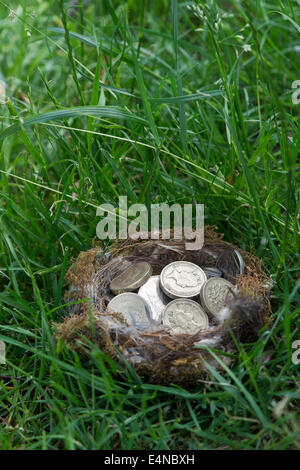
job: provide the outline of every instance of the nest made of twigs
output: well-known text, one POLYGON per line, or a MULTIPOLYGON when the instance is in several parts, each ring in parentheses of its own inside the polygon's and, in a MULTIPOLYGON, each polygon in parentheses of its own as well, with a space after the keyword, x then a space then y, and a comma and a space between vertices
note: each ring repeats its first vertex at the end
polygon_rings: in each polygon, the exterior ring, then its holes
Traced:
POLYGON ((190 261, 200 266, 215 266, 218 256, 232 246, 211 228, 206 227, 204 247, 197 251, 186 251, 184 240, 131 240, 115 243, 109 252, 105 253, 99 248, 93 248, 85 252, 81 252, 67 272, 66 279, 69 286, 66 296, 67 303, 78 302, 69 306, 64 322, 58 325, 58 335, 70 349, 76 350, 82 353, 82 335, 96 342, 100 349, 113 359, 120 362, 120 353, 139 375, 145 377, 148 381, 161 384, 175 383, 183 385, 194 384, 208 373, 207 363, 215 368, 221 368, 208 349, 198 348, 202 346, 212 347, 226 354, 221 357, 224 363, 230 364, 230 354, 235 351, 235 342, 250 342, 255 341, 261 328, 270 321, 269 288, 269 280, 262 269, 260 260, 254 256, 239 249, 245 261, 245 270, 243 275, 236 276, 235 280, 238 290, 226 303, 231 313, 230 319, 223 323, 211 318, 208 330, 201 330, 193 335, 185 334, 172 334, 161 324, 154 323, 143 329, 126 324, 121 315, 107 311, 106 306, 113 296, 109 288, 110 282, 115 276, 135 261, 146 261, 151 264, 154 276, 160 273, 164 266, 171 262, 181 260, 190 261), (94 326, 91 328, 91 312, 94 326))

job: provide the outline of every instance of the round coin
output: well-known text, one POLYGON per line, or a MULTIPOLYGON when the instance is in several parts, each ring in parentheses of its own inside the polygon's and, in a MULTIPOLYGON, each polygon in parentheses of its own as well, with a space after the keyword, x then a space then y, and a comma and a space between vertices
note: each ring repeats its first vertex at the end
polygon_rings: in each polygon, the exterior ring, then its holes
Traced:
POLYGON ((222 277, 222 272, 218 269, 214 267, 206 266, 202 267, 202 268, 206 275, 207 279, 209 279, 213 277, 222 277))
POLYGON ((177 298, 191 298, 199 295, 202 286, 207 279, 203 270, 195 264, 187 261, 175 261, 164 267, 160 275, 160 285, 165 294, 174 299, 177 298))
POLYGON ((122 314, 122 315, 126 322, 130 325, 135 325, 143 323, 149 323, 151 320, 151 311, 150 307, 146 301, 142 297, 135 293, 127 292, 118 295, 111 300, 107 306, 108 310, 122 314))
POLYGON ((218 314, 218 313, 224 306, 228 295, 230 295, 230 288, 235 288, 230 282, 225 279, 216 277, 208 280, 203 286, 201 290, 200 296, 201 304, 206 311, 210 314, 214 316, 218 314))
POLYGON ((216 266, 222 273, 225 279, 231 280, 239 274, 244 274, 244 268, 245 264, 243 258, 239 252, 235 249, 228 247, 224 252, 220 254, 216 262, 216 266))
POLYGON ((146 262, 142 261, 133 264, 127 268, 119 274, 111 281, 110 286, 111 291, 116 294, 133 291, 137 289, 145 283, 150 277, 152 273, 152 268, 150 264, 146 262))
POLYGON ((149 305, 150 305, 152 314, 152 318, 157 321, 161 321, 161 315, 165 307, 168 303, 170 301, 160 288, 159 279, 159 275, 151 276, 145 284, 139 289, 138 293, 142 298, 146 300, 149 305))
POLYGON ((171 328, 171 332, 175 334, 195 334, 198 330, 208 328, 208 317, 204 311, 198 303, 190 299, 175 299, 166 306, 163 315, 163 324, 171 328))

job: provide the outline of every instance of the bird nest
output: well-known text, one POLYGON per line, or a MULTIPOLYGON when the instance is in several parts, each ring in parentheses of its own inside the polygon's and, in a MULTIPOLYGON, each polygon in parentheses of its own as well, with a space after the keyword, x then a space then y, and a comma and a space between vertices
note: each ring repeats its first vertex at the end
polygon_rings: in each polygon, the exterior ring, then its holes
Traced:
MULTIPOLYGON (((58 325, 58 335, 70 349, 75 350, 81 354, 87 354, 81 337, 85 337, 96 344, 103 352, 120 363, 129 364, 139 376, 150 382, 161 384, 175 383, 187 386, 206 376, 210 368, 222 369, 221 363, 229 365, 232 360, 237 343, 248 343, 256 340, 262 328, 270 322, 270 309, 269 300, 270 280, 262 270, 261 262, 258 258, 224 241, 222 235, 215 233, 214 228, 206 227, 203 248, 197 251, 186 251, 185 240, 131 240, 116 242, 107 254, 97 247, 81 253, 68 270, 66 278, 69 287, 66 293, 66 299, 68 303, 67 314, 63 322, 58 325), (226 307, 230 313, 225 321, 215 318, 209 318, 209 328, 192 334, 173 334, 161 324, 154 322, 142 327, 129 325, 120 314, 108 311, 106 306, 113 297, 109 287, 111 280, 131 264, 137 261, 146 261, 152 265, 153 275, 159 275, 165 265, 173 261, 186 260, 201 266, 215 267, 217 258, 229 248, 237 248, 244 258, 245 264, 244 275, 237 275, 232 281, 237 287, 227 299, 226 307), (218 351, 217 356, 211 352, 210 348, 218 351)), ((224 276, 230 278, 230 273, 224 272, 224 276)))

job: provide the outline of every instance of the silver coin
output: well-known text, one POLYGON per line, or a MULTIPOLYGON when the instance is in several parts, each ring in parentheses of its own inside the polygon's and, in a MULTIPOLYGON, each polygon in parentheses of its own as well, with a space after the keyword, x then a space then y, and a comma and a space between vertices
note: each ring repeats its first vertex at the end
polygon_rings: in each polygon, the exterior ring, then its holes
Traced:
POLYGON ((169 300, 160 288, 159 275, 155 275, 150 277, 146 283, 139 289, 138 294, 144 299, 145 299, 150 306, 151 307, 152 317, 155 321, 161 321, 161 315, 166 305, 168 304, 169 300))
POLYGON ((222 273, 225 279, 232 280, 239 274, 243 274, 245 265, 243 258, 239 252, 235 249, 228 247, 224 252, 220 254, 216 262, 216 266, 222 273))
POLYGON ((115 294, 118 294, 126 292, 133 291, 137 289, 145 283, 150 277, 152 273, 152 268, 150 264, 146 262, 142 261, 133 264, 127 268, 119 274, 111 281, 110 286, 111 291, 115 294))
POLYGON ((166 306, 163 315, 163 324, 171 328, 171 332, 175 334, 194 334, 201 329, 206 329, 208 326, 208 317, 204 311, 198 303, 190 299, 175 299, 166 306))
POLYGON ((160 275, 160 285, 165 294, 174 299, 177 298, 191 298, 199 295, 202 286, 207 279, 203 270, 195 264, 187 261, 175 261, 164 267, 160 275))
POLYGON ((206 275, 207 279, 209 279, 213 277, 222 277, 222 272, 218 269, 214 267, 207 266, 203 266, 202 268, 206 275))
POLYGON ((244 274, 245 264, 244 260, 242 256, 239 251, 235 249, 234 252, 234 254, 237 260, 238 260, 239 270, 239 274, 244 274))
POLYGON ((223 278, 216 278, 216 277, 208 280, 203 286, 201 290, 200 296, 201 304, 206 311, 210 314, 214 316, 223 308, 227 299, 231 295, 230 289, 234 288, 233 284, 232 284, 227 280, 223 278))
POLYGON ((149 323, 151 320, 151 309, 147 302, 140 296, 136 293, 126 292, 118 295, 111 300, 107 306, 108 310, 122 314, 125 321, 130 325, 137 325, 143 323, 149 323))

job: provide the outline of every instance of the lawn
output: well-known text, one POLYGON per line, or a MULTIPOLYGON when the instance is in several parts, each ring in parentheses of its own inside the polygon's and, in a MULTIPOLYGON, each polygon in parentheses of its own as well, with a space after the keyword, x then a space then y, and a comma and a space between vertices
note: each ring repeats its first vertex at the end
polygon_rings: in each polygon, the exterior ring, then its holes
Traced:
POLYGON ((0 94, 1 106, 0 163, 0 340, 6 343, 6 364, 0 365, 0 449, 185 449, 300 449, 299 391, 299 364, 293 358, 293 343, 300 338, 299 252, 300 236, 299 160, 300 130, 296 80, 300 80, 300 2, 291 0, 203 1, 152 0, 58 1, 50 0, 0 2, 0 94), (104 202, 118 205, 119 196, 128 196, 128 203, 197 203, 205 205, 205 224, 215 225, 224 238, 261 258, 264 270, 274 281, 271 300, 273 323, 255 343, 240 345, 232 368, 212 375, 192 388, 153 385, 120 368, 93 346, 86 361, 55 340, 55 325, 65 317, 64 276, 74 257, 98 243, 96 207, 104 202))

